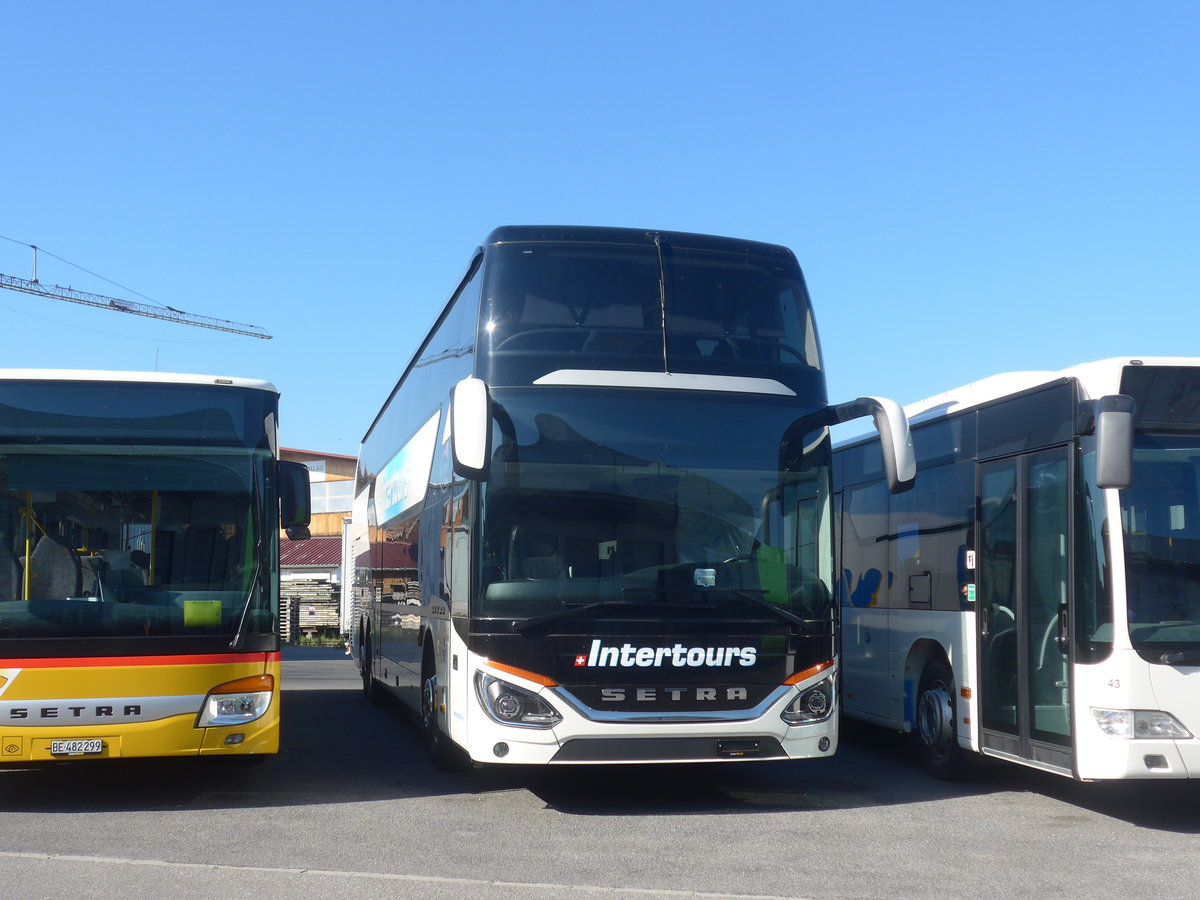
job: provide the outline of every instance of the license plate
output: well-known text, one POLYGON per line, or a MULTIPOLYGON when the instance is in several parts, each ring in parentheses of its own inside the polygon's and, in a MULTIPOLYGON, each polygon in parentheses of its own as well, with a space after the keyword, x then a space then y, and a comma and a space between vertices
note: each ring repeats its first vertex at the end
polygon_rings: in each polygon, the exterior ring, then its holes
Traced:
POLYGON ((99 739, 74 739, 72 740, 52 740, 50 746, 51 755, 79 756, 86 755, 96 755, 103 752, 103 741, 99 739))

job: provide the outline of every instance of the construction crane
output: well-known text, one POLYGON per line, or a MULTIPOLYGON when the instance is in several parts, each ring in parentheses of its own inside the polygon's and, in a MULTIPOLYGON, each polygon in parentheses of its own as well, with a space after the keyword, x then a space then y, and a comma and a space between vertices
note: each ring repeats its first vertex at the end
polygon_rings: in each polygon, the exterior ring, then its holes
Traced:
POLYGON ((168 306, 154 306, 55 285, 45 286, 36 279, 36 257, 37 247, 30 245, 34 251, 34 279, 28 280, 0 273, 0 287, 33 295, 152 318, 269 340, 272 336, 256 326, 187 313, 168 306))

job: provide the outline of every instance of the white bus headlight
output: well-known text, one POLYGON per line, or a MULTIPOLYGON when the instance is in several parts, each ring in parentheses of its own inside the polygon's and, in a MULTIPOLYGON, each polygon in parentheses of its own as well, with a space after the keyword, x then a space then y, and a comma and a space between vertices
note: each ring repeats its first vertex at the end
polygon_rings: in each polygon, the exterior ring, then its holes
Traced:
POLYGON ((476 690, 480 703, 491 718, 501 724, 541 728, 551 728, 563 719, 548 703, 532 693, 481 671, 476 673, 476 690))
POLYGON ((833 683, 831 678, 825 678, 816 684, 800 692, 792 702, 787 705, 781 714, 781 718, 789 725, 805 725, 823 721, 829 718, 833 711, 833 683))
POLYGON ((260 675, 229 682, 213 688, 205 699, 197 719, 196 728, 242 724, 256 720, 266 713, 272 701, 274 681, 271 675, 260 675))
POLYGON ((1092 714, 1101 730, 1107 735, 1125 739, 1189 739, 1193 736, 1179 721, 1166 712, 1146 710, 1127 710, 1092 708, 1092 714))

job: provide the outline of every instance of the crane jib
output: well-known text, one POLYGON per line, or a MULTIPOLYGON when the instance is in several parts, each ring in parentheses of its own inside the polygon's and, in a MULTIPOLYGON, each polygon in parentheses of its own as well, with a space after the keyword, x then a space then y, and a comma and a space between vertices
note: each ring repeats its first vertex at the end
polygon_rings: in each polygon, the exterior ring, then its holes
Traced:
POLYGON ((192 314, 166 307, 157 307, 102 295, 85 292, 57 285, 46 286, 38 282, 0 274, 0 287, 44 297, 148 317, 264 339, 273 337, 256 326, 192 314))

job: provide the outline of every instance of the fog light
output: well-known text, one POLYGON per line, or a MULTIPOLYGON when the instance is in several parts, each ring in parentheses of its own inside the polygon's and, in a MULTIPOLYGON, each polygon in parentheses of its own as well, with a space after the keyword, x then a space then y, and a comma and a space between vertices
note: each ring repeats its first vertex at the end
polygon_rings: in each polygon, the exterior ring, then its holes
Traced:
POLYGON ((501 758, 505 757, 509 752, 509 745, 504 742, 499 742, 493 746, 493 752, 496 757, 501 758))
POLYGON ((1144 755, 1144 762, 1147 769, 1153 770, 1158 769, 1164 770, 1169 768, 1166 758, 1161 755, 1144 755))
POLYGON ((822 737, 818 743, 818 747, 820 752, 828 752, 830 745, 830 739, 827 737, 822 737))
POLYGON ((224 739, 224 745, 236 745, 241 743, 244 741, 245 737, 243 733, 235 733, 227 735, 224 739))

